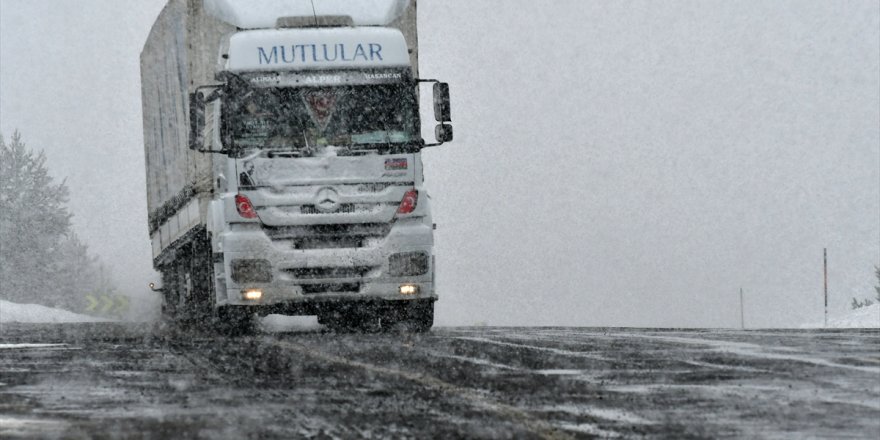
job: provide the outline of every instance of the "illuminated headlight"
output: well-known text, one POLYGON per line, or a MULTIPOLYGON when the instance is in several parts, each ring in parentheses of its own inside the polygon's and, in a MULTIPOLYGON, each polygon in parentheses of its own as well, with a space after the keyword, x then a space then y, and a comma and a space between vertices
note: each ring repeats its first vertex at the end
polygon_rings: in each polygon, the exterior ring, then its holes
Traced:
POLYGON ((262 291, 258 289, 250 289, 242 291, 242 295, 243 299, 247 300, 256 301, 262 299, 262 291))
POLYGON ((415 295, 419 293, 419 287, 418 285, 408 284, 404 284, 399 287, 399 290, 400 294, 405 295, 415 295))

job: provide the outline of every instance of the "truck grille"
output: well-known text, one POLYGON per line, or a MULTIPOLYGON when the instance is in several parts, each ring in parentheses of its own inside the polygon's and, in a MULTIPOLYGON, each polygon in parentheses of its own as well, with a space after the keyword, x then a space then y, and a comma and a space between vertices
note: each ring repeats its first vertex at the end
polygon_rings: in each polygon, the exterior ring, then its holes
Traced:
POLYGON ((325 279, 348 278, 361 278, 374 268, 367 266, 357 266, 355 267, 328 267, 306 268, 301 268, 285 269, 284 271, 299 280, 312 279, 325 279))
POLYGON ((314 214, 343 213, 354 213, 357 209, 355 204, 341 204, 336 211, 328 212, 319 211, 315 205, 302 205, 300 209, 301 213, 308 215, 314 214))
MULTIPOLYGON (((376 193, 384 191, 387 188, 395 184, 392 183, 381 183, 375 182, 373 183, 364 183, 357 186, 357 191, 364 193, 376 193)), ((405 184, 410 186, 410 184, 405 184)))
POLYGON ((317 284, 303 285, 301 286, 303 294, 309 295, 329 293, 358 293, 360 289, 360 283, 344 283, 340 284, 317 284))
POLYGON ((324 225, 293 226, 275 227, 264 226, 263 230, 271 240, 280 243, 287 243, 291 248, 305 250, 311 249, 356 248, 364 247, 369 239, 378 239, 386 237, 390 233, 391 224, 360 223, 362 224, 346 224, 324 225))
POLYGON ((341 214, 364 213, 374 212, 382 205, 378 203, 366 203, 356 204, 348 203, 339 205, 337 209, 334 211, 327 212, 319 210, 315 205, 304 205, 300 206, 300 213, 306 215, 331 214, 341 214))

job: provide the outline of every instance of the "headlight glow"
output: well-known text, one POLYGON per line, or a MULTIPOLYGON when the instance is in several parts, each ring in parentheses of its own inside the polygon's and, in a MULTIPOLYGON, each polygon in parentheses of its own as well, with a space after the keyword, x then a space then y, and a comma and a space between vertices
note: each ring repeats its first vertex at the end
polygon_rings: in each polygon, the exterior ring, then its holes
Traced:
POLYGON ((256 301, 261 299, 262 297, 262 291, 259 289, 249 289, 242 292, 242 297, 246 300, 256 301))
POLYGON ((419 290, 419 286, 411 284, 405 284, 400 286, 399 290, 400 294, 405 295, 413 295, 418 294, 419 290))

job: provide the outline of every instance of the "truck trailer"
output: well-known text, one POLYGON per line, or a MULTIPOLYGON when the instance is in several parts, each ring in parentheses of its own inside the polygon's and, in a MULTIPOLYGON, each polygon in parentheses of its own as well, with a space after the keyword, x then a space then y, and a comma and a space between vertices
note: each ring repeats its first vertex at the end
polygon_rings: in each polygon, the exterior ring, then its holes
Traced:
POLYGON ((448 84, 419 78, 416 0, 290 0, 169 0, 154 24, 141 54, 141 66, 148 219, 154 267, 162 276, 163 315, 176 322, 212 324, 230 330, 248 329, 254 316, 272 313, 317 315, 319 322, 332 328, 403 328, 426 332, 433 324, 435 291, 432 218, 420 151, 452 140, 448 84), (420 89, 432 89, 436 125, 432 144, 422 138, 419 105, 420 89))

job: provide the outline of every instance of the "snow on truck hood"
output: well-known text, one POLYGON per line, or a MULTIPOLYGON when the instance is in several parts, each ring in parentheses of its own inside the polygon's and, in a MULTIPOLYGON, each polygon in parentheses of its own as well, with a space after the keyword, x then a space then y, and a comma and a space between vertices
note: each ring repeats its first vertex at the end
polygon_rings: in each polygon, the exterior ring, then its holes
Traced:
POLYGON ((274 28, 279 17, 323 15, 344 15, 351 16, 356 26, 375 26, 386 25, 398 18, 408 5, 411 0, 314 0, 314 11, 310 0, 205 0, 205 10, 218 19, 243 29, 274 28))
POLYGON ((344 183, 389 182, 413 184, 416 164, 413 154, 352 156, 337 156, 333 153, 319 156, 293 159, 254 157, 239 160, 239 170, 243 171, 257 186, 280 188, 293 185, 337 184, 344 183))

